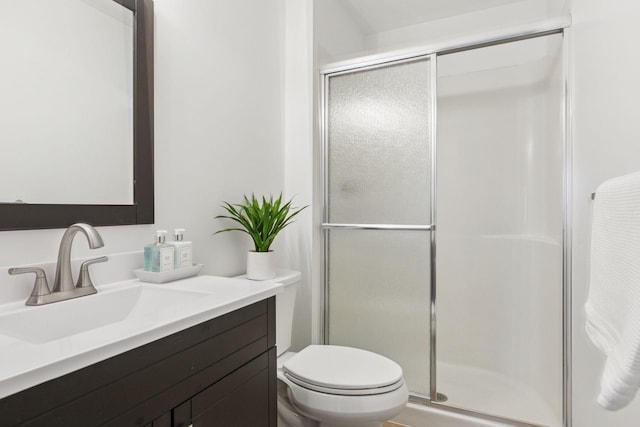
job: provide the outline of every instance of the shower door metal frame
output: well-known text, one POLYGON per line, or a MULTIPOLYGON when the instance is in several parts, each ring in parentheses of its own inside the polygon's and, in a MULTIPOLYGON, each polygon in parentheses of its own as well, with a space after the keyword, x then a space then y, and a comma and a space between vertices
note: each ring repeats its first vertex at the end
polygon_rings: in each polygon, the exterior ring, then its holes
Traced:
MULTIPOLYGON (((430 260, 430 288, 429 313, 430 317, 429 346, 430 351, 429 382, 429 390, 430 396, 439 396, 436 389, 436 365, 430 360, 435 360, 436 352, 435 277, 435 211, 436 170, 435 143, 437 128, 436 101, 436 53, 412 56, 404 59, 398 59, 330 73, 323 73, 321 80, 322 99, 321 116, 322 165, 323 205, 323 218, 321 226, 324 233, 323 238, 323 257, 324 270, 323 274, 324 292, 323 329, 323 340, 326 344, 329 339, 329 317, 327 300, 329 300, 328 273, 328 230, 335 229, 383 230, 404 231, 424 231, 429 232, 430 260), (407 224, 344 224, 328 222, 329 214, 328 179, 328 163, 327 159, 328 147, 327 123, 328 118, 326 112, 328 104, 328 80, 332 77, 355 72, 368 71, 393 65, 401 65, 425 60, 429 61, 430 72, 429 87, 431 128, 429 132, 430 146, 430 202, 429 217, 426 224, 419 225, 407 224)), ((428 397, 415 395, 422 402, 427 402, 439 401, 428 397)), ((441 400, 447 400, 440 394, 441 400)))
POLYGON ((414 50, 372 56, 329 65, 320 69, 320 130, 323 215, 320 226, 323 232, 323 267, 321 282, 324 286, 322 301, 321 337, 326 344, 329 338, 328 231, 332 229, 394 230, 430 231, 430 324, 430 359, 429 398, 412 394, 409 400, 449 411, 492 421, 507 422, 514 426, 535 427, 535 425, 465 409, 452 407, 438 403, 447 398, 437 393, 437 375, 436 258, 436 223, 437 99, 437 58, 443 55, 556 34, 562 34, 563 88, 563 170, 562 185, 563 189, 562 276, 562 333, 563 337, 562 360, 562 391, 563 427, 572 427, 571 386, 571 287, 572 237, 571 230, 572 140, 571 123, 572 111, 571 106, 570 31, 571 21, 568 16, 519 28, 511 31, 414 50), (328 186, 328 119, 327 115, 329 79, 335 76, 417 61, 429 58, 431 70, 430 80, 431 112, 431 158, 430 219, 428 225, 352 224, 328 223, 329 213, 328 186))

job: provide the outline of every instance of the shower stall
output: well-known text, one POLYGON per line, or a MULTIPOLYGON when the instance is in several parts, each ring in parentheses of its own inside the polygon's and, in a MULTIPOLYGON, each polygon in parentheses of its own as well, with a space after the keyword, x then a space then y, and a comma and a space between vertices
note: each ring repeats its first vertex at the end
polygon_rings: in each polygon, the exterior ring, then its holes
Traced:
POLYGON ((324 276, 324 343, 364 348, 389 357, 401 365, 414 402, 515 425, 569 427, 569 278, 568 199, 569 160, 565 48, 567 32, 563 25, 404 54, 380 55, 326 67, 322 71, 322 96, 324 276))

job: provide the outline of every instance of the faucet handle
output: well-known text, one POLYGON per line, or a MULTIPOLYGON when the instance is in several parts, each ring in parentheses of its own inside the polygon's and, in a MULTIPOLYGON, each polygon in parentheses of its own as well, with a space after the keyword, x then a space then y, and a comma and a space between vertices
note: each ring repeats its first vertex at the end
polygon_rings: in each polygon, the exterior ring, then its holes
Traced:
POLYGON ((76 288, 94 288, 94 286, 90 276, 89 270, 89 266, 96 263, 107 262, 109 257, 105 256, 100 257, 88 260, 82 263, 76 285, 76 288))
POLYGON ((39 305, 43 304, 44 296, 51 294, 44 270, 38 267, 26 267, 24 268, 11 268, 7 271, 10 275, 14 275, 28 273, 35 273, 36 277, 34 287, 30 296, 25 304, 28 305, 39 305))

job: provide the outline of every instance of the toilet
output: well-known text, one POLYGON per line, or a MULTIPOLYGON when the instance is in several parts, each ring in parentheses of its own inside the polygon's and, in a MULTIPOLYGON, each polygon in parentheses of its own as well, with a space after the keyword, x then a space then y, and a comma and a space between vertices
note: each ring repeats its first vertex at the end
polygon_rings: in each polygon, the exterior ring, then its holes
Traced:
POLYGON ((276 277, 270 280, 285 285, 284 291, 276 296, 276 339, 278 359, 278 427, 382 427, 383 423, 401 412, 408 400, 408 390, 403 378, 401 367, 390 359, 368 351, 349 347, 329 345, 311 345, 296 353, 286 351, 290 348, 296 290, 302 274, 294 271, 278 270, 276 277))

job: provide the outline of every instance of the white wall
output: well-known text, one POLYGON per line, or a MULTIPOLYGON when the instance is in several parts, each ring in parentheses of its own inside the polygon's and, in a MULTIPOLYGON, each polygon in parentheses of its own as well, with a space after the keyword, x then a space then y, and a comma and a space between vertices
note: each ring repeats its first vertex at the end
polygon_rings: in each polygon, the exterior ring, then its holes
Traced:
POLYGON ((640 422, 640 399, 636 398, 628 407, 616 412, 607 412, 595 402, 604 359, 587 339, 584 330, 585 320, 583 306, 587 298, 589 274, 588 254, 590 233, 591 205, 590 195, 603 180, 640 170, 640 129, 637 125, 640 114, 638 99, 640 92, 640 56, 636 41, 640 39, 640 3, 632 0, 615 0, 604 2, 597 0, 573 0, 572 10, 573 16, 574 129, 573 262, 573 414, 575 427, 637 427, 640 422))
POLYGON ((567 13, 567 0, 523 0, 465 14, 407 26, 400 26, 390 30, 372 33, 360 27, 352 9, 347 9, 336 0, 315 0, 314 20, 315 42, 317 46, 317 61, 320 66, 331 62, 394 50, 426 45, 445 40, 450 40, 535 22, 567 13))
MULTIPOLYGON (((151 241, 155 228, 186 227, 186 238, 194 243, 194 262, 205 264, 204 274, 232 275, 245 272, 245 251, 250 247, 249 239, 239 233, 211 234, 224 225, 212 218, 223 211, 218 207, 223 200, 238 201, 243 193, 278 193, 284 189, 283 116, 283 10, 281 0, 237 0, 231 1, 194 0, 187 2, 176 0, 155 0, 156 27, 155 64, 155 137, 156 225, 99 227, 105 244, 104 248, 91 252, 81 236, 77 236, 72 256, 81 257, 138 250, 151 241)), ((0 232, 0 265, 13 266, 55 261, 62 230, 0 232)), ((5 277, 1 286, 14 286, 13 278, 5 277)), ((284 241, 276 242, 276 249, 284 245, 284 241)))
POLYGON ((285 0, 285 55, 284 80, 284 124, 285 162, 284 166, 285 194, 287 198, 294 198, 296 206, 311 205, 298 216, 296 221, 284 231, 286 247, 286 261, 282 266, 302 272, 302 277, 297 293, 292 335, 292 350, 298 350, 312 342, 313 320, 317 316, 312 305, 312 293, 314 288, 312 281, 312 248, 313 214, 319 205, 313 201, 313 184, 314 170, 310 166, 313 161, 313 0, 285 0))
MULTIPOLYGON (((242 232, 210 235, 226 223, 212 218, 223 212, 219 206, 222 201, 240 201, 242 194, 277 194, 284 190, 283 117, 282 109, 283 35, 282 4, 280 0, 194 1, 156 0, 156 222, 160 226, 169 228, 182 224, 187 229, 186 238, 193 239, 195 260, 205 264, 205 273, 227 275, 244 272, 246 251, 251 242, 242 232)), ((275 250, 284 242, 276 241, 275 250)))
POLYGON ((510 26, 535 22, 549 17, 551 12, 547 4, 538 0, 525 0, 465 14, 409 26, 402 27, 378 33, 368 34, 365 39, 365 49, 370 53, 376 53, 413 46, 418 46, 444 40, 450 40, 455 38, 504 28, 510 26))
POLYGON ((317 65, 321 65, 332 62, 352 56, 354 52, 359 52, 365 49, 365 36, 362 31, 357 22, 351 14, 339 0, 313 0, 314 7, 313 16, 315 52, 317 65))

